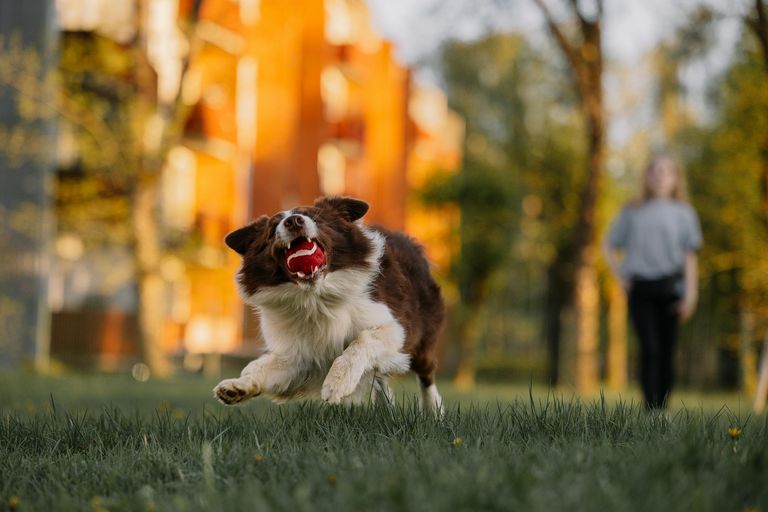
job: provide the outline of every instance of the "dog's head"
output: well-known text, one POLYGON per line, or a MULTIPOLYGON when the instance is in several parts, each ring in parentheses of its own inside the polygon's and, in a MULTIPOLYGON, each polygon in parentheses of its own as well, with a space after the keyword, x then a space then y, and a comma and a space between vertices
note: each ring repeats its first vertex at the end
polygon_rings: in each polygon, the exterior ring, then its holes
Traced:
POLYGON ((278 213, 271 217, 264 215, 248 225, 234 231, 226 236, 225 243, 243 257, 243 263, 238 279, 245 292, 250 295, 263 288, 292 282, 304 286, 311 286, 333 271, 345 268, 369 265, 368 256, 372 250, 371 241, 357 222, 368 210, 368 204, 360 200, 346 197, 326 197, 316 200, 313 206, 304 206, 278 213))

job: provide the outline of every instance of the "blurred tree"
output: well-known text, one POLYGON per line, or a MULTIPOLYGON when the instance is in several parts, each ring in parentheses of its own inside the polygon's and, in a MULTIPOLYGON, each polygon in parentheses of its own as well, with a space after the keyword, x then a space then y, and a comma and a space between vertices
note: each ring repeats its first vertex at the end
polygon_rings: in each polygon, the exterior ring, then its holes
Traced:
POLYGON ((551 337, 553 325, 559 329, 559 316, 564 303, 563 281, 573 260, 569 256, 573 239, 571 235, 578 215, 578 194, 583 174, 574 171, 583 157, 581 129, 574 114, 577 101, 570 88, 563 86, 564 71, 555 65, 556 59, 534 52, 518 34, 496 34, 472 43, 453 41, 444 45, 441 62, 442 74, 451 105, 466 120, 467 136, 462 173, 437 179, 423 194, 428 202, 458 204, 461 209, 461 254, 451 272, 459 287, 460 297, 456 334, 460 350, 456 383, 466 387, 474 382, 480 344, 493 320, 491 314, 509 317, 525 303, 533 303, 515 323, 520 323, 543 317, 543 335, 551 337), (528 281, 530 289, 519 292, 523 281, 528 281), (544 316, 538 313, 545 299, 547 308, 544 316), (500 312, 491 309, 500 301, 500 312))
MULTIPOLYGON (((120 147, 125 156, 114 163, 120 165, 119 171, 130 175, 132 219, 131 246, 134 250, 138 300, 138 319, 142 356, 155 376, 166 376, 170 370, 162 348, 163 294, 163 281, 160 272, 162 243, 158 207, 161 169, 168 151, 180 140, 190 108, 183 104, 180 91, 190 61, 190 51, 178 56, 181 61, 176 94, 171 98, 164 98, 159 92, 158 71, 151 61, 150 52, 158 50, 149 45, 170 45, 173 41, 150 41, 148 28, 145 24, 150 6, 149 0, 137 1, 137 30, 130 45, 109 48, 115 52, 104 60, 104 67, 85 72, 84 81, 103 79, 101 94, 110 95, 111 86, 118 86, 118 96, 113 100, 126 116, 119 120, 104 119, 118 144, 126 139, 127 144, 120 147), (124 69, 109 69, 114 62, 124 62, 128 67, 124 69)), ((193 0, 180 27, 189 46, 195 49, 194 32, 203 0, 193 0)))
POLYGON ((561 350, 563 335, 574 326, 563 322, 568 316, 567 310, 573 299, 574 271, 578 248, 575 228, 579 220, 582 197, 579 193, 583 188, 584 174, 578 171, 583 168, 584 155, 583 130, 572 118, 565 122, 549 122, 546 130, 538 136, 541 146, 536 167, 541 170, 529 173, 530 190, 542 198, 542 222, 546 230, 545 237, 552 249, 551 257, 547 260, 546 275, 546 289, 542 322, 547 351, 547 378, 549 385, 561 384, 561 374, 564 364, 561 350))
MULTIPOLYGON (((688 348, 698 359, 691 371, 694 379, 702 383, 707 365, 701 364, 701 355, 711 350, 718 353, 721 366, 729 361, 739 361, 742 388, 750 394, 754 391, 756 378, 756 351, 760 332, 768 327, 762 320, 768 311, 768 267, 763 256, 768 250, 764 211, 764 173, 763 146, 768 127, 768 84, 761 45, 745 33, 724 73, 710 87, 708 121, 702 121, 684 110, 684 87, 680 80, 679 68, 708 53, 715 31, 716 14, 703 8, 693 13, 688 23, 664 47, 668 49, 659 89, 660 104, 665 120, 669 119, 669 105, 677 105, 677 121, 663 124, 669 144, 681 155, 688 170, 692 199, 700 215, 705 241, 701 254, 702 297, 699 316, 687 330, 696 331, 688 348)), ((721 367, 721 386, 726 375, 721 367)))
POLYGON ((433 182, 423 196, 427 203, 437 204, 454 203, 460 206, 462 213, 460 233, 461 241, 461 257, 455 262, 452 273, 458 284, 460 301, 455 321, 457 328, 456 337, 459 348, 459 364, 455 378, 456 385, 463 390, 474 386, 477 363, 477 347, 482 335, 488 296, 494 278, 509 259, 508 254, 510 246, 512 220, 515 214, 511 197, 514 192, 506 170, 490 166, 473 156, 466 155, 461 173, 439 182, 433 182))
POLYGON ((656 108, 660 114, 662 137, 664 141, 674 140, 681 130, 695 122, 691 109, 686 106, 686 87, 681 78, 682 68, 706 56, 712 49, 716 42, 716 22, 719 16, 709 6, 698 6, 667 40, 661 41, 655 51, 653 56, 657 74, 657 84, 655 96, 656 108))
MULTIPOLYGON (((763 0, 754 0, 754 8, 745 18, 746 25, 756 37, 762 58, 763 70, 763 90, 768 89, 768 11, 763 0)), ((760 211, 767 238, 768 236, 768 102, 766 102, 761 110, 764 122, 760 152, 761 158, 760 184, 761 198, 760 211)), ((758 413, 763 411, 768 395, 768 331, 763 344, 759 380, 756 385, 754 408, 758 413)), ((750 354, 747 354, 747 362, 751 362, 750 354)), ((751 374, 749 374, 750 381, 751 385, 751 374)))
MULTIPOLYGON (((591 391, 597 388, 599 374, 598 354, 599 340, 599 301, 597 267, 598 250, 597 243, 597 220, 596 213, 602 178, 605 154, 605 110, 603 98, 603 61, 602 38, 603 0, 595 0, 586 7, 578 0, 571 0, 567 2, 576 21, 576 29, 569 33, 567 24, 559 23, 543 0, 534 0, 545 17, 549 30, 570 67, 574 87, 577 92, 586 129, 587 152, 586 175, 580 190, 581 203, 574 232, 573 253, 566 256, 573 257, 573 276, 563 276, 563 280, 573 282, 568 288, 568 299, 573 309, 573 329, 575 336, 572 346, 575 365, 573 377, 576 388, 580 391, 591 391)), ((558 332, 552 334, 550 351, 559 355, 560 337, 558 332)), ((552 373, 553 384, 560 380, 559 374, 552 373)))
POLYGON ((508 96, 506 90, 515 89, 520 77, 514 66, 521 42, 518 38, 497 36, 474 43, 449 42, 442 52, 442 67, 451 106, 465 119, 467 136, 461 173, 454 175, 446 175, 431 183, 423 196, 428 204, 455 203, 461 208, 460 256, 454 263, 452 273, 458 286, 460 298, 456 318, 459 349, 459 365, 455 379, 458 387, 467 388, 474 384, 477 360, 476 351, 480 338, 486 301, 493 277, 507 263, 512 237, 512 228, 516 215, 514 198, 517 175, 504 149, 505 145, 515 140, 518 133, 516 125, 523 118, 517 110, 523 105, 508 96))
MULTIPOLYGON (((767 282, 762 258, 757 255, 765 253, 768 236, 768 77, 768 24, 764 0, 754 0, 742 19, 747 30, 722 78, 712 87, 710 98, 714 121, 709 125, 699 126, 688 115, 684 123, 676 122, 677 131, 666 125, 667 136, 683 150, 692 169, 693 197, 700 208, 707 241, 702 253, 705 289, 716 296, 723 310, 717 320, 724 337, 720 350, 726 354, 739 353, 742 389, 750 395, 755 391, 759 333, 767 328, 760 319, 765 318, 767 282), (735 313, 740 317, 739 326, 728 319, 735 313), (735 286, 723 288, 723 280, 732 280, 735 286)), ((671 62, 666 98, 679 97, 678 67, 706 55, 716 40, 716 21, 730 17, 703 6, 696 9, 668 47, 667 62, 671 62)), ((665 90, 663 83, 660 92, 663 99, 665 90)))
MULTIPOLYGON (((762 58, 764 77, 763 83, 768 87, 768 11, 765 6, 764 0, 754 0, 754 8, 745 18, 745 22, 747 26, 756 37, 762 58)), ((767 234, 768 232, 768 129, 763 134, 763 139, 761 151, 762 166, 760 179, 761 201, 761 211, 767 234)), ((763 115, 768 117, 768 108, 763 109, 763 115)))

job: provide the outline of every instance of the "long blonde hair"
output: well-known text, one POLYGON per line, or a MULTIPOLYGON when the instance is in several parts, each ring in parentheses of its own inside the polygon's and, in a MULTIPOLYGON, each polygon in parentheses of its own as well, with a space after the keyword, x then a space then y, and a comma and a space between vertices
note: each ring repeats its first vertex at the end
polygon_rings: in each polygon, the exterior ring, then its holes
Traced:
POLYGON ((676 181, 671 196, 674 200, 687 203, 688 197, 685 175, 678 161, 670 155, 666 153, 660 153, 652 156, 644 170, 642 175, 641 190, 641 194, 637 200, 638 203, 644 203, 654 198, 648 184, 648 176, 652 169, 662 161, 667 161, 671 165, 675 175, 676 181))

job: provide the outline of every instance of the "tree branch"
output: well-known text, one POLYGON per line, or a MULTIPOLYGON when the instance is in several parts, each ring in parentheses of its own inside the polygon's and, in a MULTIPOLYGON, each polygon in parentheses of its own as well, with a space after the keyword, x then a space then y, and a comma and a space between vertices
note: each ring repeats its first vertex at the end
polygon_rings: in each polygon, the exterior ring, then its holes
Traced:
POLYGON ((198 21, 199 21, 203 0, 194 0, 189 16, 186 34, 189 50, 182 61, 182 72, 181 70, 179 93, 175 100, 172 113, 169 120, 169 128, 165 131, 161 147, 166 151, 182 134, 185 122, 190 110, 183 104, 182 91, 183 93, 184 82, 187 77, 193 53, 199 50, 200 44, 200 40, 196 27, 198 21))
POLYGON ((12 82, 0 80, 0 84, 10 89, 18 96, 34 103, 37 109, 36 115, 39 120, 49 116, 54 118, 59 117, 80 129, 94 141, 99 141, 103 151, 117 155, 118 165, 128 166, 131 160, 124 149, 113 141, 113 137, 105 137, 105 133, 110 133, 109 125, 95 114, 92 108, 84 108, 59 91, 55 98, 48 99, 48 95, 36 88, 31 89, 22 87, 12 82))
POLYGON ((766 73, 768 73, 768 16, 766 13, 765 5, 763 0, 755 0, 755 7, 756 15, 755 19, 746 18, 747 25, 752 29, 759 41, 763 56, 764 65, 766 73))
MULTIPOLYGON (((543 0, 533 0, 541 10, 544 16, 549 29, 561 49, 565 55, 578 79, 579 72, 581 65, 576 49, 573 45, 567 38, 556 22, 553 15, 543 0)), ((574 2, 577 0, 570 0, 574 2)))
POLYGON ((587 21, 579 8, 579 4, 578 0, 570 0, 570 4, 573 12, 575 16, 579 19, 580 23, 583 25, 587 23, 587 21))
POLYGON ((594 19, 588 19, 580 8, 579 5, 579 0, 570 0, 570 4, 573 12, 579 21, 582 28, 582 32, 584 32, 597 23, 603 16, 603 0, 596 0, 596 11, 594 19))

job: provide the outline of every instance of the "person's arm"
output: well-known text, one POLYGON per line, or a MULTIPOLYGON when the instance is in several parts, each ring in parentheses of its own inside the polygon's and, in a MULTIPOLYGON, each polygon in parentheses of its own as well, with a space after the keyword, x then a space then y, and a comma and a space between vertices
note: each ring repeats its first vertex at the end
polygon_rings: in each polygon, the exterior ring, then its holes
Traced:
POLYGON ((612 224, 603 242, 603 254, 610 271, 628 294, 630 287, 630 281, 621 273, 621 262, 619 255, 626 246, 629 233, 629 224, 628 220, 629 212, 625 205, 618 217, 612 224))
POLYGON ((686 322, 694 314, 698 299, 698 272, 697 253, 690 251, 686 253, 684 268, 684 295, 678 306, 678 312, 680 323, 686 322))
POLYGON ((620 267, 619 251, 617 248, 613 247, 608 237, 606 237, 603 244, 603 254, 609 269, 615 278, 619 281, 626 292, 629 292, 630 282, 621 274, 620 267))

